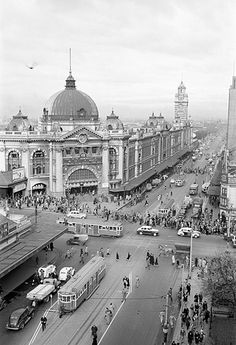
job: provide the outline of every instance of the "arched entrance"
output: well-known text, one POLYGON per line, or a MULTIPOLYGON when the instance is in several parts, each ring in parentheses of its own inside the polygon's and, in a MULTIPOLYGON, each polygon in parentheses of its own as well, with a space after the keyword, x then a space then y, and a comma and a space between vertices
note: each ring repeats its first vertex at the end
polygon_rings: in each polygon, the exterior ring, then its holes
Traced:
POLYGON ((71 194, 82 194, 92 192, 96 193, 97 191, 98 183, 98 179, 95 174, 94 172, 87 168, 79 168, 75 170, 74 170, 69 176, 66 183, 66 187, 67 191, 71 194))
POLYGON ((32 194, 46 194, 47 187, 46 184, 42 183, 36 183, 36 184, 32 186, 32 194))

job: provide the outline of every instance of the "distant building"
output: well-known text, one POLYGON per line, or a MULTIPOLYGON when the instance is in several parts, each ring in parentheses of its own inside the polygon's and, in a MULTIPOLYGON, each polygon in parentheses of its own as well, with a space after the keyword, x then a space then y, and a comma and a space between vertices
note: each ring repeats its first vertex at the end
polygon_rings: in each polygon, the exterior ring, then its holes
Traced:
POLYGON ((231 220, 232 220, 231 225, 233 225, 233 221, 236 221, 236 134, 235 136, 236 130, 236 76, 233 76, 232 84, 229 89, 228 112, 227 134, 226 137, 226 147, 224 160, 223 165, 223 170, 221 180, 220 210, 231 220))
POLYGON ((188 95, 186 92, 186 88, 183 83, 183 81, 182 80, 178 88, 178 92, 175 95, 175 121, 178 122, 185 122, 189 120, 188 111, 188 95))
MULTIPOLYGON (((175 165, 182 156, 191 150, 191 124, 187 121, 177 125, 167 123, 162 115, 158 116, 151 115, 144 126, 132 132, 126 130, 118 115, 113 110, 103 123, 100 119, 97 106, 90 96, 81 91, 77 90, 75 81, 70 70, 64 89, 50 97, 44 108, 37 127, 32 126, 30 119, 20 111, 12 118, 5 131, 0 132, 0 171, 5 172, 0 175, 0 195, 11 195, 39 193, 45 193, 57 196, 61 196, 70 193, 78 193, 92 191, 106 194, 110 192, 116 193, 132 191, 152 177, 158 174, 166 168, 175 165)), ((186 104, 186 97, 185 90, 181 85, 184 104, 186 104)), ((184 105, 185 120, 187 119, 186 110, 184 105)))

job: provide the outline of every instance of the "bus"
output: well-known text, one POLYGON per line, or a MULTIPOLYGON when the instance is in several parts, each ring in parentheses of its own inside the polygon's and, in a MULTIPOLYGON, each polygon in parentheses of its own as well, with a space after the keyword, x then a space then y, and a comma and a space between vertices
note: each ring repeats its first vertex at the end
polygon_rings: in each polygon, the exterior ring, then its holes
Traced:
POLYGON ((198 184, 194 183, 191 185, 190 186, 189 194, 192 195, 197 195, 198 193, 198 186, 199 188, 198 184))
POLYGON ((90 218, 82 219, 69 218, 67 221, 68 227, 68 232, 70 232, 74 234, 86 234, 90 236, 98 236, 119 237, 123 236, 123 226, 121 222, 111 220, 107 221, 105 219, 91 216, 90 218))
POLYGON ((58 292, 58 306, 60 310, 66 313, 75 311, 80 305, 80 304, 91 296, 99 286, 101 281, 105 275, 106 271, 106 267, 105 262, 103 257, 99 256, 95 256, 72 277, 58 292))

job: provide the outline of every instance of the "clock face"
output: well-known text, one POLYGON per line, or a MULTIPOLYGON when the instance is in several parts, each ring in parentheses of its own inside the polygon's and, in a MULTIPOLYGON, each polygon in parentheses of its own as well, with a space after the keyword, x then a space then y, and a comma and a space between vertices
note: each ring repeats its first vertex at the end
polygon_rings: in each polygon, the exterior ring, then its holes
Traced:
POLYGON ((78 137, 79 142, 83 144, 84 143, 88 140, 88 138, 86 134, 85 133, 81 133, 78 137))

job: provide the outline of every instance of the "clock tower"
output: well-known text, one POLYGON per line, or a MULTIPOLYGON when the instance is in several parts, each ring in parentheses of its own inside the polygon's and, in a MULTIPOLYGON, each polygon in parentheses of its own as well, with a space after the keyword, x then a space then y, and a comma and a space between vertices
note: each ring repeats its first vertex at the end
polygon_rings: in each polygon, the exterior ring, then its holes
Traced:
POLYGON ((188 95, 186 92, 186 88, 183 83, 183 81, 182 80, 178 88, 178 92, 175 95, 175 118, 176 122, 184 122, 188 121, 188 95))

